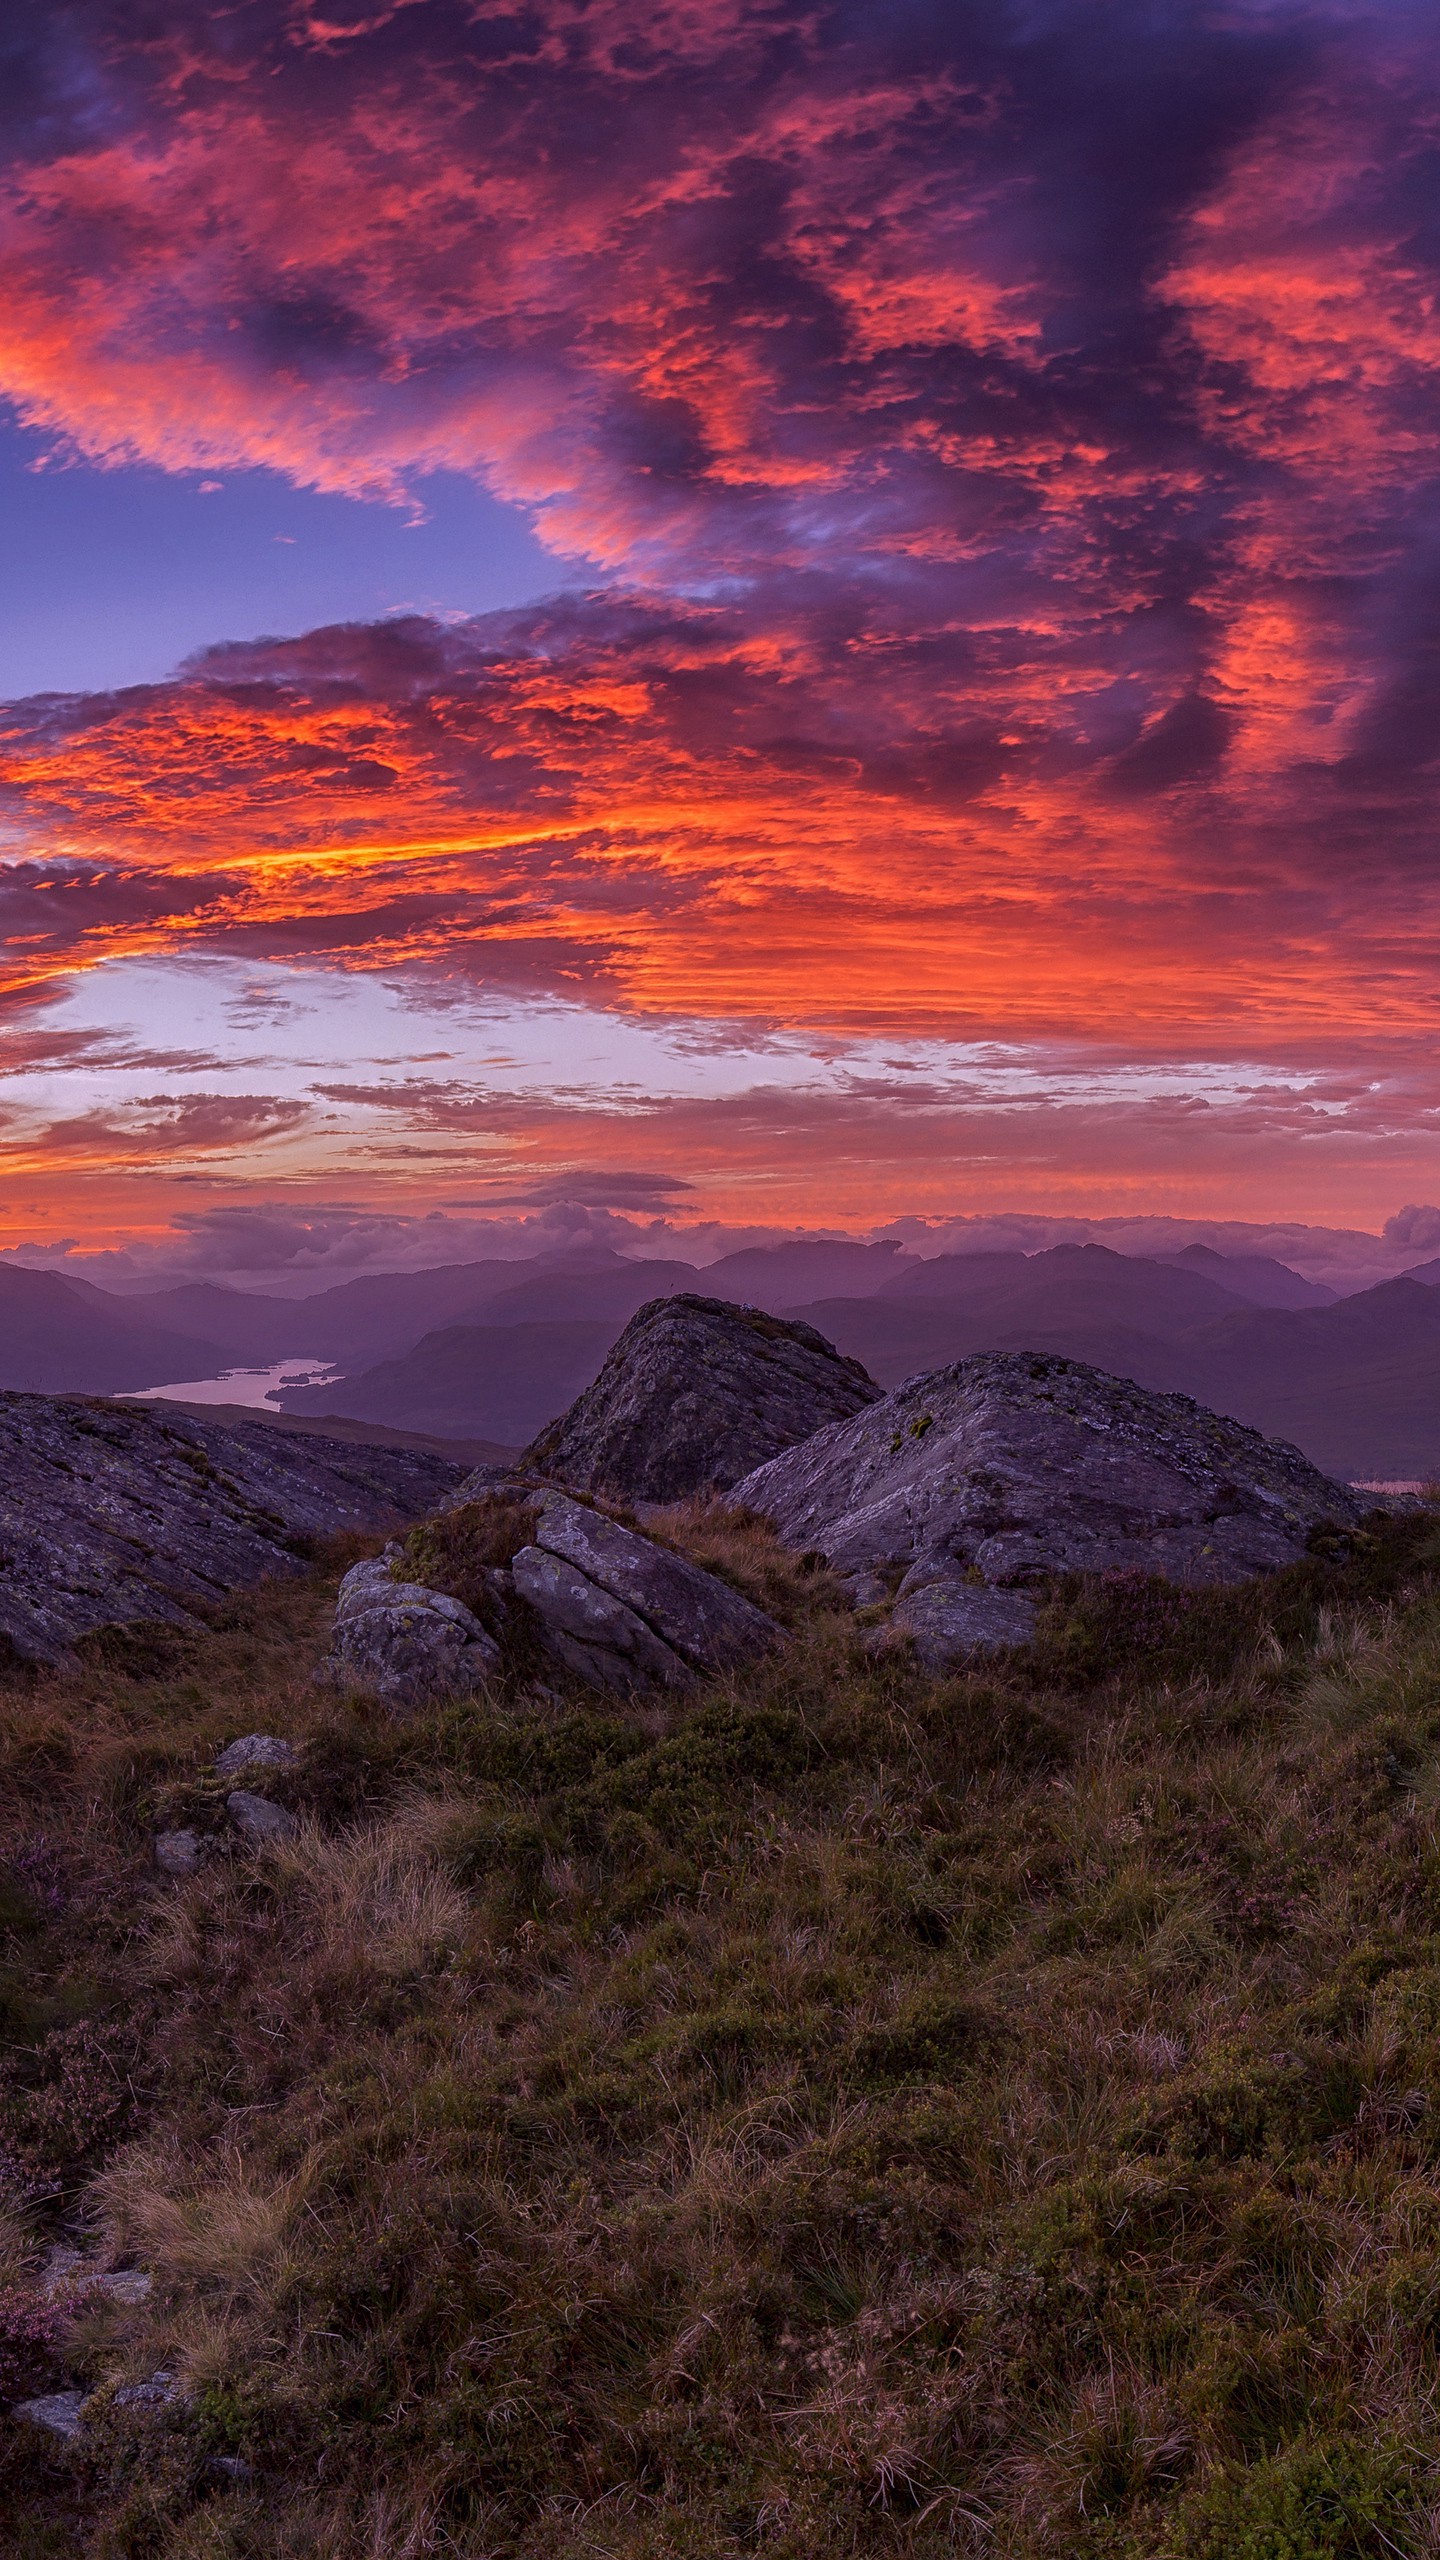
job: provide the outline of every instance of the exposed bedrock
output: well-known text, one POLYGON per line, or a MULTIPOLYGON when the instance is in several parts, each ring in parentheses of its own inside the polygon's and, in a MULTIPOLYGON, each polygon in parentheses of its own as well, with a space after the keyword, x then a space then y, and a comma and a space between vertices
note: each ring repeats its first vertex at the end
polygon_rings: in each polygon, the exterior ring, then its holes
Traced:
POLYGON ((859 1363, 845 1357, 809 1325, 694 1294, 681 1294, 642 1306, 616 1342, 592 1384, 530 1447, 524 1463, 582 1492, 607 1492, 632 1500, 667 1502, 728 1487, 772 1455, 877 1401, 881 1392, 859 1363))
POLYGON ((893 1630, 911 1635, 922 1658, 936 1664, 1025 1639, 1035 1620, 1034 1594, 1059 1572, 1143 1572, 1190 1584, 1232 1584, 1292 1563, 1321 1524, 1354 1525, 1367 1507, 1351 1488, 1323 1476, 1300 1453, 1176 1394, 1153 1393, 1084 1365, 1050 1355, 981 1355, 911 1379, 884 1399, 777 1456, 734 1485, 732 1498, 766 1515, 791 1546, 821 1551, 863 1604, 894 1592, 893 1630))
POLYGON ((680 1688, 753 1659, 781 1638, 776 1624, 720 1578, 560 1491, 513 1480, 478 1485, 480 1496, 499 1494, 529 1521, 529 1535, 506 1564, 486 1570, 484 1593, 471 1593, 490 1621, 489 1628, 455 1596, 394 1578, 400 1550, 353 1569, 340 1588, 332 1652, 318 1675, 332 1685, 367 1690, 400 1710, 481 1689, 503 1669, 506 1636, 526 1637, 556 1666, 597 1689, 621 1692, 680 1688))
POLYGON ((235 1427, 211 1425, 167 1407, 83 1398, 0 1393, 0 1634, 25 1661, 56 1662, 82 1635, 107 1626, 159 1621, 183 1626, 234 1588, 304 1569, 306 1539, 343 1530, 373 1531, 432 1511, 465 1471, 443 1458, 399 1448, 360 1446, 287 1433, 270 1422, 235 1427))

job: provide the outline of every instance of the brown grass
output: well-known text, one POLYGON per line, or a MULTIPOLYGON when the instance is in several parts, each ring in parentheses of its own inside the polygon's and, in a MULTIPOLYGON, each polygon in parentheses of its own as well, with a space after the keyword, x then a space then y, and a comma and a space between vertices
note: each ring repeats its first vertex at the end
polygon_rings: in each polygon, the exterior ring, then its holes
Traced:
POLYGON ((16 2436, 0 2459, 16 2560, 386 2559, 673 2560, 673 2555, 998 2554, 1009 2560, 1325 2560, 1440 2547, 1440 1611, 1419 1540, 1300 1611, 1288 1584, 1225 1676, 1176 1666, 1185 1627, 1208 1665, 1215 1629, 1116 1598, 1124 1668, 1096 1669, 1107 1600, 1086 1594, 1041 1659, 937 1683, 864 1652, 827 1579, 783 1557, 760 1525, 712 1506, 678 1506, 657 1525, 796 1629, 789 1648, 750 1676, 663 1709, 505 1695, 399 1725, 312 1689, 335 1572, 247 1599, 147 1670, 135 1656, 15 1686, 3 1702, 5 2204, 0 2217, 0 2345, 35 2383, 76 2372, 102 2386, 90 2455, 76 2465, 16 2436), (150 1862, 156 1822, 210 1805, 215 1747, 255 1728, 300 1740, 297 1839, 169 1883, 150 1862), (35 2335, 37 2247, 64 2226, 156 2278, 143 2308, 35 2335), (104 2394, 163 2365, 185 2382, 185 2408, 140 2426, 104 2394))

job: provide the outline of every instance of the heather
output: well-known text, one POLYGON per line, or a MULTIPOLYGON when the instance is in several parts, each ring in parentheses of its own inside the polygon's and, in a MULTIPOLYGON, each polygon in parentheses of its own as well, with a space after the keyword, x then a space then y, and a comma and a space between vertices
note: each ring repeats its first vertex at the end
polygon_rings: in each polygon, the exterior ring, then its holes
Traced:
MULTIPOLYGON (((236 1597, 202 1630, 91 1639, 77 1671, 13 1677, 2 1702, 0 2377, 9 2391, 77 2377, 98 2387, 83 2450, 7 2433, 0 2483, 19 2560, 368 2560, 861 2554, 1278 2560, 1440 2552, 1440 1523, 1425 1513, 1367 1527, 1242 1592, 1192 1593, 1134 1579, 1058 1585, 1029 1648, 973 1674, 928 1680, 903 1653, 874 1654, 827 1576, 785 1556, 756 1520, 715 1505, 676 1506, 663 1533, 783 1619, 785 1651, 682 1699, 603 1705, 517 1662, 494 1696, 398 1720, 312 1685, 346 1551, 328 1550, 309 1578, 236 1597), (172 1881, 154 1870, 154 1834, 180 1821, 219 1837, 218 1747, 259 1729, 301 1746, 272 1789, 301 1819, 295 1838, 172 1881), (38 2271, 58 2235, 154 2276, 143 2306, 46 2299, 38 2271), (163 2368, 183 2393, 144 2425, 126 2424, 114 2393, 163 2368)), ((520 1524, 475 1510, 409 1562, 438 1575, 500 1557, 520 1524)))

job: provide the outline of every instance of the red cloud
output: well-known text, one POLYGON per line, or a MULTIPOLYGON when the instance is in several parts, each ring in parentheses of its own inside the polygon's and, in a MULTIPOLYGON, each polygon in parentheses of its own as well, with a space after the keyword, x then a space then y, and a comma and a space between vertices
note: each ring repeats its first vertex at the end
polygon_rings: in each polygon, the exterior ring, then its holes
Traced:
POLYGON ((0 383, 22 414, 93 460, 207 468, 267 464, 316 487, 405 502, 437 465, 473 472, 534 509, 551 538, 627 583, 447 631, 419 619, 211 651, 164 686, 14 706, 0 721, 0 764, 24 858, 0 875, 11 996, 107 955, 205 948, 591 994, 653 1013, 953 1036, 1066 1037, 1122 1054, 1348 1052, 1359 1078, 1384 1045, 1432 1036, 1437 930, 1432 846, 1440 637, 1433 31, 1419 6, 1285 0, 1255 12, 1145 1, 816 13, 750 0, 539 0, 533 9, 264 1, 220 17, 155 0, 140 44, 130 12, 75 0, 72 70, 53 92, 37 34, 34 118, 0 178, 0 383))

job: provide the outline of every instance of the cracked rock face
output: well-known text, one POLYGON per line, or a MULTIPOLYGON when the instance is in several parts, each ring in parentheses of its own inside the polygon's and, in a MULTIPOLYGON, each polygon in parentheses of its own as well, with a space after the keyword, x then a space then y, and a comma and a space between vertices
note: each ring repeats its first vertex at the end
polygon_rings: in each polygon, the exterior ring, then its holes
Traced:
POLYGON ((593 1383, 565 1414, 541 1433, 527 1453, 527 1464, 575 1489, 661 1503, 728 1487, 774 1454, 877 1401, 881 1392, 859 1363, 845 1357, 810 1326, 694 1294, 682 1294, 643 1306, 621 1334, 593 1383))
POLYGON ((1046 1355, 981 1355, 913 1379, 875 1405, 766 1463, 734 1487, 734 1498, 769 1517, 790 1545, 817 1549, 868 1599, 880 1584, 898 1594, 891 1624, 936 1668, 967 1653, 1023 1640, 1034 1620, 1033 1593, 1059 1572, 1139 1572, 1191 1584, 1234 1584, 1303 1556, 1311 1530, 1323 1524, 1354 1525, 1367 1506, 1351 1489, 1321 1475, 1297 1450, 1211 1412, 1185 1396, 1153 1393, 1078 1363, 1046 1355))
POLYGON ((511 1568, 516 1593, 533 1612, 544 1647, 563 1665, 599 1688, 684 1687, 703 1674, 720 1672, 760 1655, 780 1639, 777 1625, 721 1579, 561 1493, 552 1493, 538 1506, 535 1542, 516 1555, 511 1568))
POLYGON ((340 1584, 331 1654, 315 1674, 324 1685, 368 1693, 402 1712, 429 1703, 475 1694, 500 1670, 500 1648, 472 1612, 458 1600, 422 1585, 395 1580, 386 1555, 354 1566, 340 1584))
MULTIPOLYGON (((754 1658, 781 1640, 779 1626, 718 1577, 558 1491, 506 1480, 501 1490, 526 1505, 534 1531, 506 1568, 492 1567, 487 1577, 500 1630, 521 1623, 553 1663, 595 1688, 622 1693, 682 1688, 754 1658)), ((501 1649, 464 1604, 444 1593, 392 1580, 389 1558, 354 1568, 341 1585, 332 1656, 317 1675, 336 1685, 364 1685, 402 1709, 438 1695, 462 1695, 484 1684, 502 1665, 501 1649)))
POLYGON ((306 1537, 347 1529, 373 1530, 429 1512, 463 1478, 463 1468, 423 1453, 287 1434, 270 1423, 221 1427, 161 1406, 3 1392, 0 1396, 0 1635, 24 1661, 55 1662, 81 1637, 99 1628, 142 1622, 193 1625, 196 1611, 238 1587, 305 1569, 300 1544, 306 1537))

